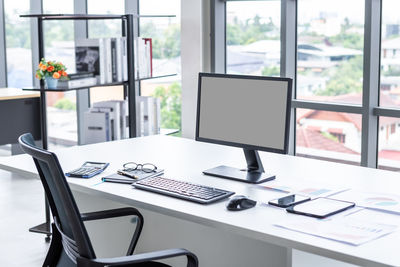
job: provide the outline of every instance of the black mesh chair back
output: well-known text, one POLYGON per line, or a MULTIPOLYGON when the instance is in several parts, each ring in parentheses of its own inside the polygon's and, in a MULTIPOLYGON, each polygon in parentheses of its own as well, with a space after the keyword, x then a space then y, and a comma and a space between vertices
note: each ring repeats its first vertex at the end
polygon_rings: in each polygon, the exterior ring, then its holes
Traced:
POLYGON ((28 133, 20 136, 19 141, 22 150, 29 155, 32 156, 45 191, 53 217, 54 221, 52 225, 52 241, 46 258, 43 266, 55 266, 59 267, 76 266, 92 267, 111 266, 159 267, 168 265, 153 261, 174 257, 183 256, 187 256, 187 267, 198 267, 198 261, 196 256, 192 253, 184 249, 173 249, 132 255, 140 235, 143 225, 143 217, 137 209, 130 207, 87 213, 80 213, 56 155, 49 151, 36 147, 32 135, 28 133), (127 256, 112 258, 107 258, 97 259, 85 227, 83 221, 98 220, 123 216, 137 216, 136 227, 127 252, 127 256))
POLYGON ((47 197, 50 205, 51 211, 55 220, 55 224, 62 236, 64 250, 72 261, 76 262, 76 257, 79 255, 91 259, 95 258, 95 254, 87 232, 84 226, 78 209, 70 189, 56 155, 53 153, 36 147, 33 138, 31 134, 26 134, 19 137, 19 142, 23 151, 33 157, 36 166, 47 197))

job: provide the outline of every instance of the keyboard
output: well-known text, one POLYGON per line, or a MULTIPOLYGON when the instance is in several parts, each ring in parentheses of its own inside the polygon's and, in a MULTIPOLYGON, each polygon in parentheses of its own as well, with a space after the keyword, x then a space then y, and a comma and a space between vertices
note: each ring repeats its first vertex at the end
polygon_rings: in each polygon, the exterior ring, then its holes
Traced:
POLYGON ((198 203, 204 204, 208 204, 222 199, 227 198, 236 192, 229 191, 191 183, 175 180, 157 176, 159 177, 154 177, 146 178, 136 181, 131 185, 136 188, 149 191, 182 199, 198 203))

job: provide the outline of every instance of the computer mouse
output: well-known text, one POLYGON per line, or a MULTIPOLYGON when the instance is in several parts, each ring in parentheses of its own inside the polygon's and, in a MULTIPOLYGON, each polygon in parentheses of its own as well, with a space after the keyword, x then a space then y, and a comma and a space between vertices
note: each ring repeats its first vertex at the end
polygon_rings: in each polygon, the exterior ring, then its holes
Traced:
POLYGON ((238 211, 247 209, 251 208, 255 206, 257 202, 246 197, 247 196, 240 195, 236 195, 238 196, 234 196, 228 203, 226 207, 228 210, 233 211, 238 211))

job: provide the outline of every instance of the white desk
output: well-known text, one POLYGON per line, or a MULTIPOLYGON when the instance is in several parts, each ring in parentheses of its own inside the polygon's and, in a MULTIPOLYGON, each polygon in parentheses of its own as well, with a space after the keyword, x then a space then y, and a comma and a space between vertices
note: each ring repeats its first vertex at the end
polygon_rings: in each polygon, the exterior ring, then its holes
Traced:
MULTIPOLYGON (((282 210, 258 203, 255 208, 239 212, 229 212, 224 208, 227 200, 209 205, 202 205, 135 189, 128 185, 107 183, 100 183, 100 176, 86 180, 70 178, 68 180, 78 200, 78 205, 85 206, 81 200, 87 201, 85 208, 107 208, 111 206, 102 200, 131 205, 144 211, 145 221, 144 240, 138 250, 172 247, 178 246, 188 248, 198 255, 202 266, 290 266, 290 249, 295 249, 362 266, 400 266, 400 258, 399 247, 400 235, 399 231, 369 243, 356 247, 275 227, 273 223, 286 219, 293 220, 297 215, 288 214, 282 210), (224 247, 233 252, 229 255, 225 254, 224 247), (182 232, 180 236, 175 236, 173 230, 182 232), (211 238, 211 242, 205 243, 206 238, 211 238), (222 263, 231 261, 230 265, 222 263), (215 261, 209 260, 220 257, 215 261), (93 196, 93 201, 88 200, 93 196)), ((275 197, 279 194, 253 185, 202 175, 201 171, 220 164, 235 166, 245 165, 242 149, 196 142, 187 139, 164 136, 153 136, 63 149, 56 151, 64 171, 75 168, 87 160, 111 162, 105 174, 114 173, 124 162, 133 161, 140 163, 151 162, 166 170, 164 176, 222 188, 234 191, 260 201, 266 201, 275 197)), ((290 181, 296 179, 342 184, 363 190, 393 193, 397 193, 400 186, 400 175, 397 173, 320 161, 291 156, 260 152, 264 166, 268 171, 276 174, 278 179, 290 181)), ((31 158, 25 155, 0 158, 0 168, 18 173, 38 177, 31 158)))

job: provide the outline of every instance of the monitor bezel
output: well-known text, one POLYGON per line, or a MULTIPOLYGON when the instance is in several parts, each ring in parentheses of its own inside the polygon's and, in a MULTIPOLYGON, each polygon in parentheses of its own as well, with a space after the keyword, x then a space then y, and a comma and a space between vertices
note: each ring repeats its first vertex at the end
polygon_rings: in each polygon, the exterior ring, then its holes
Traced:
POLYGON ((284 154, 288 154, 288 149, 290 126, 290 118, 292 94, 292 79, 290 78, 279 77, 259 76, 228 74, 208 73, 200 72, 198 78, 198 91, 197 102, 196 125, 196 129, 195 140, 198 141, 230 146, 238 147, 246 149, 256 150, 277 153, 284 154), (199 135, 200 114, 201 94, 201 82, 203 77, 225 78, 242 79, 261 80, 280 81, 284 81, 288 83, 288 87, 287 98, 285 123, 284 144, 284 148, 282 149, 252 145, 221 140, 201 137, 199 135))

